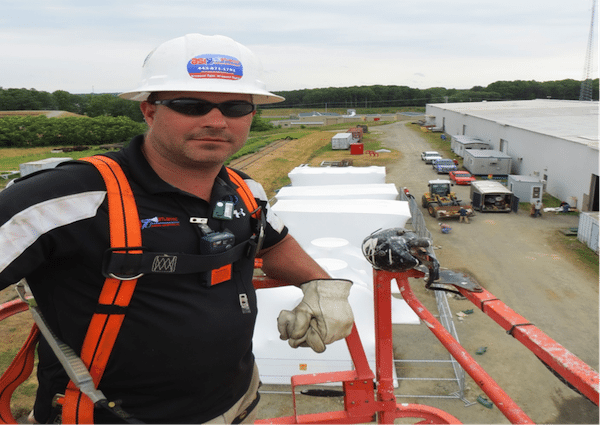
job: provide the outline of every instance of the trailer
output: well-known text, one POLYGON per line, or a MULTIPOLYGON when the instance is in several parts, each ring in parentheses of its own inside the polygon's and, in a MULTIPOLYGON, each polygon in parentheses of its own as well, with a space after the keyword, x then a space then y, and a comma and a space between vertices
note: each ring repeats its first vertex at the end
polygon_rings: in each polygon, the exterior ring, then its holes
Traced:
POLYGON ((466 136, 462 135, 455 135, 451 137, 451 150, 456 154, 461 157, 465 157, 465 151, 471 149, 488 150, 492 149, 491 145, 487 143, 480 139, 466 136))
POLYGON ((494 150, 478 149, 467 149, 465 151, 463 163, 464 168, 466 169, 474 175, 508 175, 510 174, 512 158, 506 153, 494 150))
POLYGON ((597 253, 599 252, 599 213, 597 212, 582 212, 579 217, 579 221, 577 233, 577 239, 588 246, 592 250, 597 253))
POLYGON ((473 209, 482 212, 509 212, 513 211, 516 213, 518 209, 519 198, 505 186, 497 181, 487 180, 479 180, 471 183, 470 194, 473 209))
POLYGON ((352 142, 353 144, 353 135, 350 133, 338 133, 331 138, 332 149, 337 150, 349 149, 352 142))

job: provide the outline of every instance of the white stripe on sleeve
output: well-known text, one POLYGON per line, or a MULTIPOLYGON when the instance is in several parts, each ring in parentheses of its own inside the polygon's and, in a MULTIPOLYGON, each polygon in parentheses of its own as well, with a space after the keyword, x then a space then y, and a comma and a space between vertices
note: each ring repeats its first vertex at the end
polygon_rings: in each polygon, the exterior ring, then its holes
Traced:
POLYGON ((0 227, 0 271, 3 270, 42 235, 56 228, 81 220, 95 216, 106 195, 106 191, 92 191, 56 198, 36 204, 18 213, 0 227))

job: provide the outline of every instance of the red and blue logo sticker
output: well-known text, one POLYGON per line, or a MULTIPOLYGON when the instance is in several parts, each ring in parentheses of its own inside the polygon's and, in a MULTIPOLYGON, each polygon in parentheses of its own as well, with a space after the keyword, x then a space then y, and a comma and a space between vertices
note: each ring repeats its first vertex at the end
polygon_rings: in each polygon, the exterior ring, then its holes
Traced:
POLYGON ((195 57, 190 60, 187 65, 187 70, 190 76, 197 79, 205 78, 214 79, 237 80, 243 77, 243 65, 237 58, 225 55, 208 54, 204 54, 195 57))

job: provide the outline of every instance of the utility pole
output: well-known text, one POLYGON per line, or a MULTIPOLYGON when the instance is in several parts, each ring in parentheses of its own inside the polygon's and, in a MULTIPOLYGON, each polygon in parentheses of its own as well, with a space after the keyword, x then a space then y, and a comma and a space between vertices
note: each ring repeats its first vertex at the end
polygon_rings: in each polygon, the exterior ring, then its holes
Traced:
POLYGON ((593 35, 595 12, 597 0, 592 0, 592 8, 591 21, 588 41, 584 69, 584 75, 583 80, 581 85, 579 101, 590 101, 593 99, 592 92, 592 79, 593 49, 593 35))

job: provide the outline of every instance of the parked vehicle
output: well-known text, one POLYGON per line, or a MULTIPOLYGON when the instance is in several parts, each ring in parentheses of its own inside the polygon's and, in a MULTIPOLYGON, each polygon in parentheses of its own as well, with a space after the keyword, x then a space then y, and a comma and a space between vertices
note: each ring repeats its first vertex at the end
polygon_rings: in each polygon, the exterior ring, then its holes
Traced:
POLYGON ((438 174, 443 173, 448 173, 452 171, 456 171, 457 170, 457 166, 455 162, 451 159, 447 159, 441 158, 443 159, 437 159, 432 161, 432 167, 438 174))
POLYGON ((428 182, 429 191, 422 196, 422 205, 432 217, 440 219, 444 218, 459 217, 461 209, 464 209, 467 216, 469 217, 474 215, 471 205, 465 205, 462 201, 457 198, 456 193, 451 191, 452 183, 448 180, 443 180, 437 179, 428 182))
POLYGON ((471 183, 471 187, 470 194, 473 208, 482 212, 517 212, 519 199, 505 186, 499 182, 491 180, 479 180, 471 183))
POLYGON ((449 173, 449 177, 451 181, 458 185, 470 185, 472 181, 473 182, 477 179, 473 176, 467 171, 459 170, 455 170, 457 171, 450 171, 449 173))
POLYGON ((433 160, 438 159, 442 159, 442 157, 438 152, 434 151, 426 151, 421 153, 421 159, 427 164, 431 164, 433 160))

